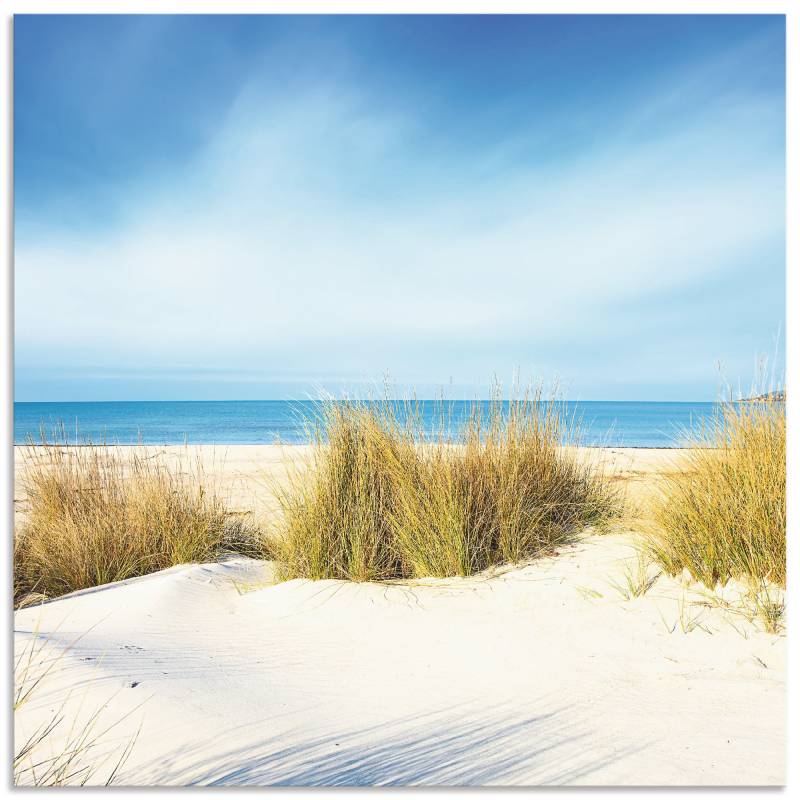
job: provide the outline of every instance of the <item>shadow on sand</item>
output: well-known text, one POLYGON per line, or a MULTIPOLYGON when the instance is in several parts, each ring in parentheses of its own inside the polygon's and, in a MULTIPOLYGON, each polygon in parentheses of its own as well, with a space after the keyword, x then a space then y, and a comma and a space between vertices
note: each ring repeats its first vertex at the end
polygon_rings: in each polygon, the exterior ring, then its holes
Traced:
POLYGON ((510 708, 486 715, 464 707, 462 716, 454 709, 407 717, 354 731, 304 738, 301 731, 257 739, 260 727, 269 728, 269 722, 222 732, 216 742, 183 748, 153 762, 129 769, 118 782, 129 785, 177 784, 226 785, 331 786, 414 785, 570 784, 647 747, 620 749, 605 741, 601 733, 577 725, 566 707, 523 719, 510 708), (251 742, 220 753, 219 740, 245 738, 251 742))

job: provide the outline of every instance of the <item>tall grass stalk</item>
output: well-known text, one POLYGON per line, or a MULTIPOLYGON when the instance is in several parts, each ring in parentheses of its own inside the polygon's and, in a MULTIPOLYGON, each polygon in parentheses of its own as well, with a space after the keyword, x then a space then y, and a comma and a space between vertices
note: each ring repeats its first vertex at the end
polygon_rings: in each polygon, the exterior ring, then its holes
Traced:
POLYGON ((326 401, 315 430, 311 470, 291 475, 287 487, 279 491, 283 517, 275 539, 284 577, 337 578, 361 581, 405 577, 471 575, 493 565, 528 559, 563 542, 584 525, 602 522, 619 511, 619 499, 603 475, 578 459, 566 444, 575 443, 577 432, 558 403, 533 392, 505 404, 497 395, 488 404, 474 403, 461 431, 453 431, 446 403, 442 404, 434 433, 426 432, 419 404, 412 401, 326 401))
MULTIPOLYGON (((127 761, 139 735, 138 731, 123 744, 114 745, 108 734, 134 712, 141 708, 141 704, 112 723, 106 725, 104 719, 107 702, 86 714, 80 706, 76 708, 68 694, 59 706, 44 717, 43 721, 27 734, 18 729, 15 721, 15 739, 12 764, 14 785, 43 787, 56 786, 83 786, 96 780, 101 772, 105 772, 104 785, 109 786, 115 783, 120 770, 127 761)), ((12 709, 15 716, 32 700, 36 700, 55 669, 59 666, 66 651, 54 652, 36 635, 14 659, 14 691, 12 709)))
POLYGON ((682 470, 667 475, 653 509, 654 522, 648 536, 647 548, 669 573, 676 574, 686 568, 693 577, 711 587, 730 578, 743 578, 786 584, 786 421, 784 404, 768 396, 755 402, 729 402, 724 405, 719 417, 696 435, 682 470))

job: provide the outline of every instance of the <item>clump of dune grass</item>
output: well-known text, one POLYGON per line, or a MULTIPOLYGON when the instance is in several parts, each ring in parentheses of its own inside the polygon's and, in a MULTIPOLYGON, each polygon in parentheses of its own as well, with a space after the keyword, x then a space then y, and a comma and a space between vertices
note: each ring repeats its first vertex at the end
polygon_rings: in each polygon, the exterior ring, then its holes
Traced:
POLYGON ((287 487, 279 493, 283 517, 275 539, 282 576, 362 580, 474 574, 491 566, 531 558, 562 544, 585 525, 602 523, 618 512, 620 502, 603 475, 580 461, 566 444, 574 443, 576 431, 560 405, 533 392, 506 404, 497 396, 487 403, 475 402, 461 429, 452 430, 447 407, 442 402, 435 432, 426 432, 420 406, 412 401, 324 401, 315 432, 310 469, 290 476, 287 487))
POLYGON ((364 581, 390 577, 400 574, 401 566, 391 540, 391 516, 396 503, 394 466, 415 456, 413 442, 387 406, 380 408, 358 403, 322 403, 313 432, 314 439, 310 469, 290 474, 287 487, 280 487, 278 492, 283 518, 280 529, 274 536, 279 558, 287 577, 303 576, 312 578, 343 577, 364 581))
POLYGON ((786 576, 786 424, 784 404, 767 396, 757 401, 724 403, 718 416, 690 439, 690 449, 682 469, 665 476, 661 493, 653 507, 653 524, 648 536, 647 548, 669 573, 676 574, 685 569, 696 579, 711 587, 730 578, 772 582, 785 586, 786 576))
POLYGON ((228 550, 256 554, 258 549, 255 533, 227 510, 223 499, 206 480, 199 461, 193 465, 186 456, 179 464, 172 464, 160 453, 138 448, 125 449, 113 446, 66 446, 45 442, 25 447, 22 483, 28 505, 14 538, 14 592, 17 605, 27 604, 78 590, 146 574, 179 564, 212 560, 228 550))

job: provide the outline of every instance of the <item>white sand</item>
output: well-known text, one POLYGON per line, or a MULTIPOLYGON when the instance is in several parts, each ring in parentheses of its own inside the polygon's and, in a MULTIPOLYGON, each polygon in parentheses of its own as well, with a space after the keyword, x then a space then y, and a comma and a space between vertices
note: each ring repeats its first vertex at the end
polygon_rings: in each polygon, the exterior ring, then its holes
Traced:
MULTIPOLYGON (((636 560, 627 535, 590 536, 556 556, 491 577, 420 581, 398 585, 295 581, 271 586, 270 564, 243 559, 220 564, 187 566, 80 593, 15 613, 16 647, 22 653, 35 641, 44 656, 69 647, 15 717, 17 744, 63 707, 64 718, 85 717, 105 704, 97 731, 104 734, 87 759, 98 764, 106 752, 115 758, 141 724, 137 741, 119 777, 123 784, 280 784, 303 785, 421 784, 765 785, 784 781, 786 637, 768 634, 735 612, 698 605, 697 589, 662 575, 645 597, 628 601, 609 583, 636 560)), ((92 778, 101 783, 113 763, 109 760, 92 778)))

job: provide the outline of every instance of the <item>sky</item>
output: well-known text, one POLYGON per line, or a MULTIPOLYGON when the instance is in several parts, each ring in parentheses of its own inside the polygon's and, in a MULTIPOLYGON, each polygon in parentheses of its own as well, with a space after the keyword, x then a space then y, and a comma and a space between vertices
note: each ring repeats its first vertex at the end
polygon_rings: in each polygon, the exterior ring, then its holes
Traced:
POLYGON ((750 382, 763 355, 782 373, 785 317, 785 28, 783 16, 20 16, 14 18, 15 400, 299 399, 323 391, 350 391, 388 381, 424 396, 484 396, 494 380, 558 383, 564 396, 585 400, 712 400, 724 383, 750 382))

